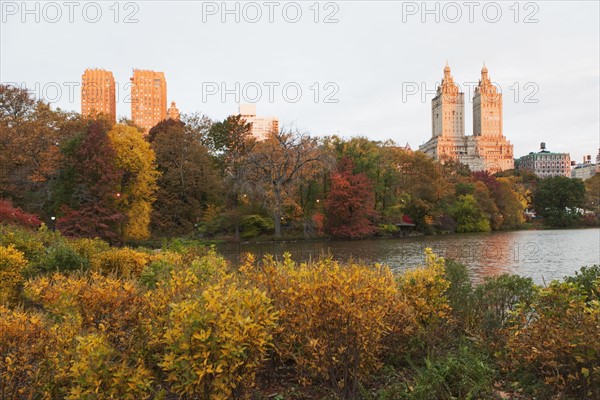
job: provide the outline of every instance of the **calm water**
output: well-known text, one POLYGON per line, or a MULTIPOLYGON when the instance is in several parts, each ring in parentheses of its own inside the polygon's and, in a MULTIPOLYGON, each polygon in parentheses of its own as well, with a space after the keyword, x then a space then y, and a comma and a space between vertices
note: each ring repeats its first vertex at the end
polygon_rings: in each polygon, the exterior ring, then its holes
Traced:
POLYGON ((335 259, 344 261, 352 258, 372 263, 379 262, 387 265, 396 270, 402 270, 420 265, 423 261, 423 249, 430 246, 438 255, 457 260, 468 266, 474 281, 480 281, 483 277, 509 273, 532 277, 538 284, 572 274, 582 266, 600 264, 600 229, 577 229, 571 230, 518 231, 402 238, 353 241, 300 242, 276 244, 223 244, 218 250, 230 260, 236 261, 241 253, 251 252, 259 256, 270 254, 280 257, 285 252, 290 252, 296 261, 301 261, 318 258, 324 254, 332 254, 335 259))

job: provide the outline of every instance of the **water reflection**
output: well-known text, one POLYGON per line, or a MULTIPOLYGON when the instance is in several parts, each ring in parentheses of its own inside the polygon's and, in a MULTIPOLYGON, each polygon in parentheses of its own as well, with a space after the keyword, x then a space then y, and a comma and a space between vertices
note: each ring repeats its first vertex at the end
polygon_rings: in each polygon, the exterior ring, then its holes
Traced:
POLYGON ((514 273, 531 277, 539 284, 571 274, 582 266, 600 264, 600 229, 579 229, 569 230, 518 231, 404 238, 355 241, 338 241, 253 244, 223 244, 217 249, 232 262, 237 262, 242 253, 251 252, 260 257, 266 254, 271 254, 280 258, 285 251, 291 253, 294 260, 299 261, 313 260, 323 256, 332 255, 336 260, 346 261, 350 259, 360 260, 370 263, 382 263, 400 271, 422 264, 424 260, 423 252, 426 247, 431 247, 436 254, 459 261, 467 266, 474 280, 479 281, 485 277, 498 275, 504 273, 514 273))

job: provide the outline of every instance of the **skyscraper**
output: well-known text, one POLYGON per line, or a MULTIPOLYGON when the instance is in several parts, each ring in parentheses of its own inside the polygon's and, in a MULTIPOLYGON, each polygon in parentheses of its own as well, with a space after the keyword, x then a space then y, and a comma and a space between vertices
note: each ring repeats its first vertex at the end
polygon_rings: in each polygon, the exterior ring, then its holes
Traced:
POLYGON ((167 88, 164 73, 147 70, 134 69, 133 73, 131 89, 131 116, 134 123, 145 129, 146 133, 154 126, 167 117, 167 88))
POLYGON ((256 104, 239 104, 239 113, 243 119, 252 124, 251 133, 254 138, 258 141, 266 140, 270 135, 278 133, 279 129, 279 122, 277 118, 273 117, 260 117, 256 115, 256 104))
POLYGON ((514 168, 513 145, 503 136, 502 123, 502 96, 491 82, 488 73, 487 66, 482 68, 480 80, 473 97, 473 136, 465 136, 464 127, 464 96, 450 74, 450 67, 446 65, 442 82, 438 88, 436 97, 432 101, 432 138, 418 149, 438 161, 455 160, 467 165, 474 171, 488 171, 492 173, 514 168))
POLYGON ((115 81, 112 72, 101 69, 86 69, 82 76, 81 97, 81 114, 85 116, 91 116, 99 114, 104 114, 109 117, 111 121, 116 121, 115 81))

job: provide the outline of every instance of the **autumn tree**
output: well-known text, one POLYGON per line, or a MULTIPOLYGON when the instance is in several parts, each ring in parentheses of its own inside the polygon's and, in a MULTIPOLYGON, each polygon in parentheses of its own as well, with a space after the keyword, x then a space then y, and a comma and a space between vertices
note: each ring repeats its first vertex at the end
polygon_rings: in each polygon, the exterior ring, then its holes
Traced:
POLYGON ((117 194, 119 207, 127 217, 123 222, 122 235, 125 240, 136 240, 148 238, 150 234, 149 226, 150 222, 150 217, 157 187, 156 182, 159 175, 156 169, 156 159, 155 154, 150 145, 136 128, 121 124, 117 124, 108 134, 109 141, 115 152, 114 164, 116 169, 121 171, 117 194))
POLYGON ((335 236, 351 238, 358 238, 367 236, 375 232, 373 219, 376 215, 374 207, 374 199, 372 195, 373 185, 365 173, 354 174, 354 162, 349 158, 345 157, 339 161, 337 170, 331 174, 331 189, 325 201, 325 206, 327 218, 327 230, 335 236))
POLYGON ((123 172, 117 168, 115 161, 116 153, 107 135, 108 127, 99 122, 90 122, 85 132, 81 135, 71 140, 63 146, 62 150, 64 154, 60 177, 57 181, 54 190, 54 196, 61 209, 63 215, 57 222, 57 226, 66 236, 98 237, 112 241, 119 241, 118 226, 124 220, 125 215, 119 208, 117 195, 121 187, 123 172))
POLYGON ((281 222, 286 202, 295 205, 294 198, 292 192, 301 176, 306 179, 320 170, 329 168, 330 162, 329 158, 319 147, 317 140, 304 133, 282 131, 257 144, 247 158, 247 167, 244 171, 244 180, 252 185, 252 191, 262 198, 272 213, 275 227, 275 237, 281 237, 281 222))
POLYGON ((45 217, 52 213, 52 204, 51 189, 58 175, 61 157, 60 146, 83 131, 88 121, 77 114, 51 110, 49 105, 32 97, 27 90, 7 85, 0 85, 0 198, 8 199, 25 211, 45 217))
POLYGON ((206 148, 202 143, 207 131, 210 127, 208 120, 203 130, 198 124, 189 127, 185 123, 169 119, 160 123, 151 129, 148 138, 155 152, 159 173, 157 197, 152 216, 152 230, 161 234, 171 235, 188 234, 194 231, 196 223, 200 221, 208 207, 221 202, 222 184, 217 170, 206 148))

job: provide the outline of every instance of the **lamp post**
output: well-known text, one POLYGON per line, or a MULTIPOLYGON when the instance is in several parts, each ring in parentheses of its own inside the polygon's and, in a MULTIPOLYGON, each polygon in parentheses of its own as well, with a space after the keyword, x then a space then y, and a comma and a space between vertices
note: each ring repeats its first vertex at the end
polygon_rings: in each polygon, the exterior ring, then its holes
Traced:
POLYGON ((55 222, 56 218, 55 216, 51 216, 51 230, 54 232, 56 229, 56 224, 55 222))

